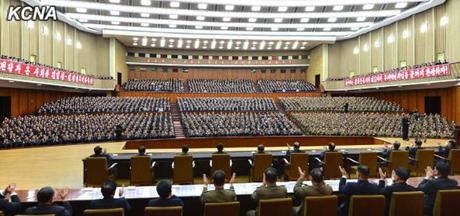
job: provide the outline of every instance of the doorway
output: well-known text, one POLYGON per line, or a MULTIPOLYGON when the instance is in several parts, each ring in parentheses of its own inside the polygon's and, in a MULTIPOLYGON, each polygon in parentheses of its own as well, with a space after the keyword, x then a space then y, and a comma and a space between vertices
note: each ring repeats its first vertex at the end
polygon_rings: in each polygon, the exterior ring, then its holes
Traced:
POLYGON ((121 72, 117 72, 117 83, 120 87, 122 84, 122 73, 121 72))
POLYGON ((0 96, 0 123, 2 122, 4 118, 9 117, 11 117, 11 97, 9 96, 0 96))
POLYGON ((441 114, 441 97, 439 96, 426 96, 425 99, 425 113, 430 114, 441 114))
POLYGON ((318 88, 320 87, 320 74, 316 74, 318 75, 315 75, 315 87, 318 88))

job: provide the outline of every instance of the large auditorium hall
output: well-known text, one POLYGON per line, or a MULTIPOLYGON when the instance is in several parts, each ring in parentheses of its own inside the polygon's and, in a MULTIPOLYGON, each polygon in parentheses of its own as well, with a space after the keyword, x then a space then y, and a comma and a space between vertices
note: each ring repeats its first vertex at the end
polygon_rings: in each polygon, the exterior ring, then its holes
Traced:
POLYGON ((459 216, 460 209, 460 116, 460 0, 0 0, 0 216, 344 216, 459 216))

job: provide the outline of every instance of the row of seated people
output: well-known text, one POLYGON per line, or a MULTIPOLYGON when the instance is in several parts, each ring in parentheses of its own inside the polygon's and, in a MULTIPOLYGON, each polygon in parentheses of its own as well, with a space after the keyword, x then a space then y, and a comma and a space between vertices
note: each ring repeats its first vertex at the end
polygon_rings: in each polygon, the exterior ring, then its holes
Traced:
POLYGON ((273 92, 307 92, 316 91, 316 90, 315 86, 308 82, 304 80, 259 80, 258 79, 257 84, 260 88, 262 92, 268 92, 266 93, 273 92))
POLYGON ((197 98, 177 98, 177 101, 180 111, 272 111, 277 110, 275 103, 272 98, 253 98, 231 97, 223 97, 219 98, 213 97, 199 97, 197 98))
MULTIPOLYGON (((344 136, 366 136, 389 137, 401 137, 402 133, 401 124, 403 114, 399 113, 347 113, 317 112, 313 113, 290 113, 294 120, 302 129, 304 135, 319 135, 323 136, 327 135, 344 136)), ((455 124, 437 114, 433 115, 429 114, 430 115, 410 116, 409 132, 409 136, 413 137, 434 138, 452 138, 455 131, 455 124)))
MULTIPOLYGON (((341 174, 338 193, 345 197, 344 202, 339 203, 334 195, 334 205, 328 205, 329 209, 322 209, 324 215, 352 215, 356 211, 364 212, 375 215, 395 215, 395 202, 391 199, 396 199, 396 195, 404 195, 396 192, 416 192, 405 194, 415 199, 411 201, 422 205, 415 205, 407 203, 397 205, 416 207, 405 211, 411 215, 420 215, 421 210, 427 215, 434 215, 436 198, 440 196, 438 192, 444 192, 448 190, 455 190, 458 199, 459 194, 457 181, 448 177, 449 167, 445 162, 438 162, 434 168, 427 167, 425 173, 425 179, 420 182, 416 188, 406 183, 410 176, 408 170, 402 167, 392 170, 391 181, 387 182, 385 173, 381 170, 379 183, 375 184, 369 181, 369 167, 361 165, 356 168, 357 182, 347 182, 349 174, 345 169, 339 166, 341 174), (355 208, 358 195, 381 195, 368 197, 370 202, 378 202, 377 206, 369 202, 370 207, 361 206, 364 210, 355 208)), ((294 197, 302 203, 298 206, 292 207, 292 201, 285 186, 278 185, 278 175, 276 169, 270 167, 264 170, 262 184, 252 194, 252 200, 259 206, 254 210, 249 210, 246 214, 247 216, 264 215, 313 215, 305 213, 313 207, 308 204, 308 198, 313 197, 319 198, 326 196, 330 198, 334 191, 324 180, 323 171, 319 168, 312 169, 307 177, 306 171, 298 167, 299 176, 293 190, 294 197), (280 210, 273 209, 276 213, 264 213, 262 205, 267 202, 272 205, 278 204, 269 200, 279 201, 284 198, 290 203, 280 210), (311 179, 312 185, 304 185, 306 179, 311 179)), ((235 174, 229 180, 230 188, 225 190, 226 172, 217 169, 212 175, 214 190, 208 190, 209 180, 203 175, 203 188, 200 199, 203 204, 236 202, 237 198, 235 190, 233 186, 235 174)), ((69 202, 65 201, 60 205, 52 202, 56 191, 49 187, 44 187, 38 191, 37 196, 38 202, 37 206, 27 208, 24 212, 31 215, 40 214, 53 214, 57 216, 69 216, 73 215, 72 207, 69 202)), ((115 182, 107 180, 101 186, 102 199, 94 200, 90 202, 90 209, 111 209, 118 208, 121 214, 116 215, 130 214, 131 209, 130 203, 123 196, 123 189, 119 190, 119 198, 115 198, 116 186, 115 182)), ((169 181, 163 179, 155 186, 159 197, 149 201, 147 207, 165 207, 184 206, 184 202, 172 193, 172 187, 169 181)), ((20 200, 15 193, 15 185, 11 184, 3 192, 0 198, 0 210, 4 211, 8 216, 22 212, 20 200)), ((67 190, 59 190, 58 195, 61 200, 66 200, 67 190)), ((239 205, 236 205, 235 215, 239 215, 239 205)), ((89 213, 92 211, 87 209, 84 213, 89 213)), ((178 215, 182 215, 182 210, 180 209, 178 215)), ((146 216, 148 211, 146 207, 146 216)))
MULTIPOLYGON (((242 79, 238 80, 227 80, 205 79, 189 79, 187 82, 188 90, 189 92, 198 93, 253 93, 258 92, 257 88, 264 92, 307 92, 316 91, 316 88, 312 84, 302 80, 259 80, 255 83, 250 80, 246 80, 242 79)), ((185 92, 185 88, 183 83, 181 80, 173 79, 166 80, 145 79, 141 80, 130 80, 122 85, 125 91, 144 91, 167 92, 185 92)))
POLYGON ((162 80, 145 79, 143 80, 130 80, 127 82, 123 84, 123 89, 127 91, 144 91, 165 92, 183 92, 185 91, 184 86, 181 80, 174 79, 162 80))
POLYGON ((339 112, 343 111, 348 112, 401 112, 404 110, 398 104, 383 100, 381 100, 371 97, 281 97, 280 100, 281 104, 286 111, 316 111, 339 112))
POLYGON ((181 113, 182 122, 186 135, 190 137, 224 136, 262 136, 285 135, 302 135, 301 130, 282 113, 278 112, 220 112, 200 113, 189 112, 185 113, 181 113))
POLYGON ((2 147, 15 147, 59 144, 89 142, 114 140, 121 139, 138 139, 159 138, 174 137, 175 135, 171 117, 169 113, 126 113, 120 114, 106 113, 104 114, 81 114, 59 115, 41 115, 37 116, 31 115, 23 116, 12 118, 5 118, 0 128, 0 139, 2 147))
POLYGON ((170 102, 168 98, 140 97, 119 97, 102 96, 98 97, 67 97, 59 99, 53 102, 46 103, 38 109, 38 114, 73 113, 88 113, 111 112, 117 113, 118 112, 157 112, 170 111, 170 102))

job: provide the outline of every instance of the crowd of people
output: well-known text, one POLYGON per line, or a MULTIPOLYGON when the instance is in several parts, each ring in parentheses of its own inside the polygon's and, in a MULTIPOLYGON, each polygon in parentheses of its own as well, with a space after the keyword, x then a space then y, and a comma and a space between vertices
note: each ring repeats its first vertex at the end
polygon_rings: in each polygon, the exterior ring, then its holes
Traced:
POLYGON ((314 91, 316 90, 315 86, 308 82, 304 80, 259 80, 258 79, 257 84, 260 88, 262 92, 305 92, 314 91))
POLYGON ((130 80, 127 82, 123 84, 123 89, 127 91, 144 91, 165 92, 184 92, 184 86, 182 81, 177 79, 159 80, 149 79, 146 79, 142 80, 130 80))
POLYGON ((281 97, 280 100, 281 104, 286 111, 317 111, 338 112, 342 111, 365 112, 402 112, 403 110, 398 104, 387 101, 374 98, 370 97, 281 97))
POLYGON ((285 135, 301 135, 301 130, 282 113, 278 112, 212 112, 210 113, 182 113, 182 122, 186 135, 190 137, 226 136, 262 136, 285 135))
MULTIPOLYGON (((348 113, 326 112, 310 112, 308 113, 291 113, 294 120, 299 124, 303 131, 304 135, 337 136, 366 136, 389 137, 401 137, 402 133, 401 126, 402 113, 372 113, 360 112, 348 113)), ((449 122, 444 118, 438 115, 430 115, 419 116, 417 120, 413 115, 410 119, 410 125, 409 136, 413 137, 417 136, 423 138, 451 138, 454 134, 454 124, 449 122)))
POLYGON ((59 99, 53 102, 46 103, 38 109, 38 113, 42 114, 45 113, 88 113, 111 112, 119 113, 120 112, 161 112, 170 110, 170 102, 168 98, 140 97, 110 97, 102 96, 100 97, 68 97, 59 99))
POLYGON ((197 98, 178 98, 177 101, 180 111, 273 111, 277 109, 275 104, 272 98, 252 98, 230 97, 223 97, 219 98, 213 97, 199 97, 197 98))
POLYGON ((249 80, 222 80, 200 79, 192 79, 188 81, 188 87, 190 92, 195 93, 255 93, 256 89, 253 82, 249 80))
POLYGON ((169 113, 126 113, 122 114, 106 113, 104 114, 81 114, 59 115, 31 115, 12 118, 5 118, 0 129, 0 140, 3 147, 12 147, 33 146, 59 144, 89 142, 104 141, 122 139, 136 139, 159 138, 174 137, 174 131, 171 117, 169 113))

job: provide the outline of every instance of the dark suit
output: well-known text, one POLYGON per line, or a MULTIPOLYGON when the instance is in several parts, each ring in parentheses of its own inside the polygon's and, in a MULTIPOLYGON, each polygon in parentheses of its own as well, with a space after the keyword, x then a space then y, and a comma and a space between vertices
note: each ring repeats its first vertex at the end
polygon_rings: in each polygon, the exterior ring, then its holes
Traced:
POLYGON ((423 147, 415 146, 413 147, 409 147, 405 150, 408 150, 409 157, 413 158, 415 159, 417 151, 420 149, 423 149, 423 147))
POLYGON ((104 198, 102 199, 96 200, 92 200, 90 204, 90 208, 93 209, 102 209, 119 208, 123 208, 126 216, 127 213, 128 214, 131 208, 129 203, 128 203, 126 199, 122 198, 118 199, 110 198, 104 198))
POLYGON ((425 194, 425 214, 430 215, 432 215, 433 208, 436 197, 436 194, 438 190, 456 189, 458 188, 458 183, 454 180, 446 178, 443 178, 439 177, 439 178, 431 180, 425 179, 418 185, 418 189, 424 192, 425 194))
POLYGON ((72 214, 72 208, 69 202, 64 202, 63 201, 62 206, 55 204, 50 205, 46 204, 39 203, 37 206, 31 207, 26 209, 25 213, 28 214, 55 214, 55 216, 71 216, 72 214))
POLYGON ((11 198, 11 202, 7 200, 5 200, 5 198, 1 193, 0 195, 0 211, 3 211, 6 216, 8 216, 16 214, 20 212, 21 212, 21 202, 18 196, 16 195, 12 195, 11 198))
POLYGON ((377 185, 369 182, 370 181, 364 180, 359 180, 355 182, 346 183, 347 179, 345 178, 341 178, 339 184, 339 193, 343 194, 346 198, 345 203, 340 206, 341 215, 347 215, 348 213, 348 207, 350 199, 352 195, 371 195, 380 194, 380 191, 377 185))
POLYGON ((159 207, 176 206, 182 206, 184 205, 182 200, 179 198, 173 195, 172 197, 168 199, 164 199, 160 198, 151 200, 148 202, 148 206, 153 207, 159 207))
POLYGON ((385 187, 385 181, 380 179, 378 187, 380 188, 380 192, 385 196, 385 215, 388 215, 388 211, 390 206, 391 200, 391 199, 393 192, 405 192, 416 191, 416 188, 413 187, 407 184, 406 182, 402 183, 395 183, 391 185, 385 187))

